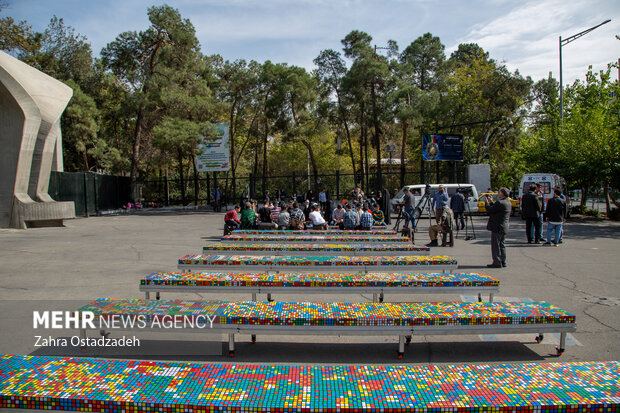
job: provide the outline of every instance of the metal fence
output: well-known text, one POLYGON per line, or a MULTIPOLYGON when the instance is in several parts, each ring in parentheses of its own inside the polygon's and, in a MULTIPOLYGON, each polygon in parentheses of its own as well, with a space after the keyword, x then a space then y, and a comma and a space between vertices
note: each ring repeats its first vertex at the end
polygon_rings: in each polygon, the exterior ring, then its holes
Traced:
MULTIPOLYGON (((235 204, 245 197, 262 200, 268 191, 271 200, 275 198, 276 191, 281 190, 288 199, 294 194, 303 195, 311 188, 312 191, 326 189, 331 195, 331 199, 344 199, 358 183, 367 195, 372 195, 379 184, 377 174, 372 172, 362 178, 359 174, 357 178, 352 174, 330 173, 318 175, 319 188, 315 188, 313 175, 294 173, 283 175, 259 176, 253 175, 236 177, 236 189, 232 189, 232 176, 221 172, 207 174, 203 173, 184 181, 184 191, 182 190, 180 180, 163 178, 141 181, 140 188, 142 199, 148 203, 153 202, 159 205, 184 205, 193 204, 198 205, 211 204, 213 200, 213 191, 218 185, 221 189, 226 203, 235 204)), ((405 184, 423 184, 430 171, 430 182, 465 182, 465 169, 462 164, 452 168, 443 168, 421 173, 419 169, 409 168, 405 174, 405 184)), ((382 171, 380 188, 389 189, 393 196, 400 188, 400 171, 382 171)))
POLYGON ((75 205, 75 210, 76 216, 84 216, 95 215, 104 210, 117 209, 127 204, 130 200, 130 178, 121 176, 105 175, 87 172, 53 172, 50 177, 49 188, 49 194, 55 201, 73 201, 75 205))

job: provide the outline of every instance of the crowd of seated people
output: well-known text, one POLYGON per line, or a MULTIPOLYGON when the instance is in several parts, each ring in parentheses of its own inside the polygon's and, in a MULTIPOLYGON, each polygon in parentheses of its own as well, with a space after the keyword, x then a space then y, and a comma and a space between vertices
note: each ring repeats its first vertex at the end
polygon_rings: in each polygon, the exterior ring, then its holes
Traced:
POLYGON ((378 204, 371 208, 368 202, 352 204, 353 203, 338 204, 331 213, 323 209, 321 203, 313 203, 307 200, 301 205, 295 200, 274 203, 267 198, 260 206, 254 201, 247 200, 243 206, 237 205, 224 216, 225 223, 233 229, 268 229, 289 230, 308 229, 320 231, 327 230, 329 226, 342 229, 367 230, 377 226, 386 226, 384 215, 378 204))

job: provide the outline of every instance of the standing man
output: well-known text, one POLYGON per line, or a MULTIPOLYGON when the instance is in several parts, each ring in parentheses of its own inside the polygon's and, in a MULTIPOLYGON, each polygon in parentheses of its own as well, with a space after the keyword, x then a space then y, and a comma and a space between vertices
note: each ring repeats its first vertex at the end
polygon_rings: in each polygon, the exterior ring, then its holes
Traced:
POLYGON ((537 185, 533 184, 529 188, 529 192, 523 195, 522 200, 522 213, 526 220, 526 235, 528 244, 534 243, 537 244, 541 242, 539 236, 541 232, 540 223, 541 206, 539 202, 537 194, 535 193, 537 185))
POLYGON ((415 229, 416 224, 414 214, 415 205, 414 204, 415 200, 413 194, 410 193, 409 189, 405 187, 403 190, 404 194, 402 204, 402 208, 404 208, 404 217, 405 221, 404 224, 404 228, 408 228, 409 219, 412 221, 412 229, 415 229))
POLYGON ((487 230, 491 231, 491 248, 493 263, 486 266, 490 268, 497 268, 506 267, 506 260, 505 237, 509 228, 509 219, 512 206, 508 199, 509 193, 508 189, 504 187, 498 191, 498 200, 494 203, 491 196, 487 195, 485 199, 485 208, 489 217, 487 225, 487 230))
POLYGON ((213 192, 214 206, 214 212, 219 212, 221 211, 222 193, 219 186, 218 185, 213 192))
POLYGON ((554 188, 554 197, 547 202, 546 216, 547 224, 547 240, 546 245, 551 245, 551 235, 555 230, 555 237, 553 242, 553 246, 557 246, 562 236, 563 224, 565 222, 566 210, 566 203, 560 196, 561 192, 558 188, 554 188))
POLYGON ((465 199, 460 189, 450 198, 450 208, 453 212, 457 230, 465 228, 464 215, 465 203, 465 199))
POLYGON ((436 221, 438 224, 440 223, 443 210, 448 204, 448 196, 443 185, 439 185, 438 191, 433 194, 432 203, 432 207, 435 212, 436 221))
POLYGON ((542 188, 540 183, 536 183, 536 192, 537 197, 540 208, 539 223, 539 227, 538 236, 533 238, 537 238, 540 240, 544 240, 543 233, 543 226, 544 216, 546 209, 545 201, 542 192, 542 188))
POLYGON ((319 193, 318 196, 318 201, 322 211, 328 212, 327 197, 327 193, 324 187, 319 193))

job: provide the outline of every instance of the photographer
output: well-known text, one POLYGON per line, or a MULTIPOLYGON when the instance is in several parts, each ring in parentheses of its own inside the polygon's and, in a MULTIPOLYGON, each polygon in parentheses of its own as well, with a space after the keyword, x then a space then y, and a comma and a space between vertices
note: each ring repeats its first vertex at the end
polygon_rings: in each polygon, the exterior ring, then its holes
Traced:
POLYGON ((412 229, 415 229, 415 215, 414 217, 415 206, 414 202, 415 202, 414 196, 410 193, 409 189, 405 187, 403 190, 404 194, 403 200, 400 205, 404 215, 405 221, 404 228, 408 228, 408 224, 410 219, 412 222, 412 229))
POLYGON ((464 216, 465 204, 465 198, 462 192, 463 190, 459 188, 455 194, 450 198, 450 208, 453 212, 457 230, 465 228, 464 216))

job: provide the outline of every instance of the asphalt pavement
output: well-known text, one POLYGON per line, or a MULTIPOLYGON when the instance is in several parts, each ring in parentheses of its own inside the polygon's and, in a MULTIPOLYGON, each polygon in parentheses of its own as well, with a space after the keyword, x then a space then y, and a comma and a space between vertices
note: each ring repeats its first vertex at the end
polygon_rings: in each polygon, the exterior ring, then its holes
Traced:
MULTIPOLYGON (((235 362, 361 364, 523 362, 620 360, 620 224, 606 220, 573 218, 566 225, 564 243, 557 247, 526 244, 524 220, 513 216, 507 240, 508 267, 500 269, 486 269, 490 259, 489 233, 485 229, 486 217, 472 217, 467 234, 474 239, 466 240, 464 230, 458 234, 454 247, 437 247, 432 249, 432 255, 450 255, 458 260, 460 272, 485 272, 501 280, 500 292, 494 300, 527 300, 546 301, 576 315, 577 331, 569 335, 565 353, 557 359, 555 351, 559 336, 547 335, 542 343, 536 343, 534 334, 496 335, 414 336, 401 361, 396 358, 397 337, 259 336, 256 344, 243 335, 238 338, 235 362)), ((222 233, 224 213, 169 211, 154 211, 135 214, 85 218, 65 221, 65 227, 37 228, 25 230, 0 229, 0 353, 44 355, 90 355, 51 347, 35 347, 32 325, 32 308, 83 304, 100 297, 123 298, 144 298, 138 290, 139 278, 156 271, 175 271, 178 257, 191 253, 199 253, 205 239, 217 240, 222 233)), ((147 348, 169 351, 125 354, 100 353, 95 356, 107 357, 229 362, 225 345, 216 341, 218 351, 206 350, 197 334, 172 335, 140 333, 147 348)), ((280 301, 372 301, 372 296, 359 294, 327 295, 278 294, 273 297, 280 301)), ((472 301, 475 297, 453 295, 386 295, 386 301, 472 301)), ((205 300, 248 300, 250 296, 242 294, 169 294, 162 298, 205 300)), ((421 219, 415 243, 428 243, 428 220, 421 219)))

